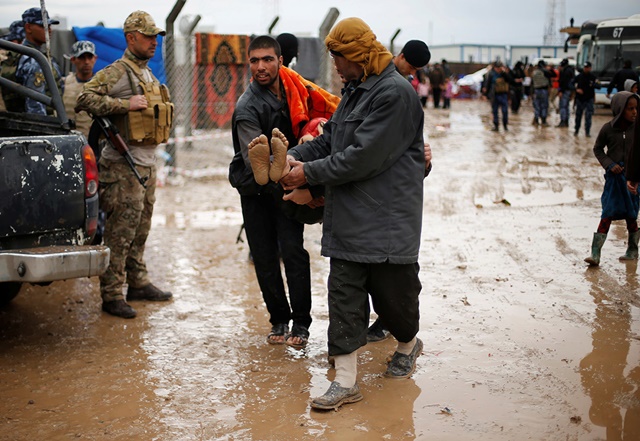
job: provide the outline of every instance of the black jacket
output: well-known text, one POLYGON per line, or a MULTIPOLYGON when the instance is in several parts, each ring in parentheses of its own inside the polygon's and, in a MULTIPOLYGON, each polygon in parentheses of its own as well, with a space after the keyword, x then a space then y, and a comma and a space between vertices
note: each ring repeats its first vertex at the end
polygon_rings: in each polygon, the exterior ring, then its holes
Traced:
POLYGON ((570 91, 574 84, 575 76, 575 72, 572 66, 565 66, 560 73, 559 83, 558 90, 562 92, 570 91))
POLYGON ((600 85, 596 83, 597 79, 593 73, 588 73, 582 72, 575 78, 576 90, 580 89, 584 92, 581 94, 576 92, 576 100, 587 101, 595 98, 595 89, 600 89, 600 85))
POLYGON ((633 69, 629 68, 624 68, 617 71, 614 75, 612 79, 607 88, 607 93, 611 95, 613 88, 616 88, 618 92, 624 91, 624 84, 627 79, 631 79, 639 82, 639 77, 637 73, 633 69))

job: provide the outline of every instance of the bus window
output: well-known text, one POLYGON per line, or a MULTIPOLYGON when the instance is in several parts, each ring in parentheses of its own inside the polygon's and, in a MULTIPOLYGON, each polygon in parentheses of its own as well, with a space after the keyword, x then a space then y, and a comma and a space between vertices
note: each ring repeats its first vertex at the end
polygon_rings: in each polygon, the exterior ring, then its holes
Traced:
POLYGON ((620 46, 618 42, 601 42, 596 45, 593 60, 593 72, 598 78, 605 79, 610 79, 614 74, 622 65, 622 60, 620 57, 620 46))

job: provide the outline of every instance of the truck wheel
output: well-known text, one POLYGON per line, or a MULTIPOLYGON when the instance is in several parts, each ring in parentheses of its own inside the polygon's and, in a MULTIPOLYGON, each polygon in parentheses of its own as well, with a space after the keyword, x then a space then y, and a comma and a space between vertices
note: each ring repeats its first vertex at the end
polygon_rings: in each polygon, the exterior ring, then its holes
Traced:
POLYGON ((5 306, 9 304, 18 294, 21 288, 22 283, 18 282, 5 282, 0 284, 0 308, 5 306))

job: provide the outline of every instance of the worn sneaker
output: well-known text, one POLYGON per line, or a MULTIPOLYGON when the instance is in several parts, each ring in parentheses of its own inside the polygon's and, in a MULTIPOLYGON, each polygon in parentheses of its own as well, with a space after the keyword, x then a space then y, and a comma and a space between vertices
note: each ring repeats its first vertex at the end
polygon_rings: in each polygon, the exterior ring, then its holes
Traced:
POLYGON ((141 288, 134 288, 130 286, 128 287, 127 296, 127 300, 132 301, 144 300, 151 301, 164 301, 168 300, 172 297, 172 293, 167 291, 163 291, 156 287, 151 283, 141 288))
POLYGON ((413 349, 409 355, 403 354, 396 351, 389 362, 384 376, 396 379, 408 378, 412 375, 416 368, 416 360, 421 355, 423 348, 423 342, 418 338, 413 349))
POLYGON ((329 388, 324 395, 313 399, 311 403, 311 408, 325 410, 337 409, 344 404, 354 403, 363 399, 357 383, 352 388, 343 388, 339 383, 334 381, 331 384, 329 388))
POLYGON ((391 336, 390 332, 388 331, 382 323, 379 318, 368 328, 367 335, 367 342, 376 342, 385 340, 391 336))
POLYGON ((138 313, 128 304, 124 300, 120 299, 121 300, 108 301, 102 303, 102 310, 110 314, 118 317, 127 318, 134 318, 138 313))

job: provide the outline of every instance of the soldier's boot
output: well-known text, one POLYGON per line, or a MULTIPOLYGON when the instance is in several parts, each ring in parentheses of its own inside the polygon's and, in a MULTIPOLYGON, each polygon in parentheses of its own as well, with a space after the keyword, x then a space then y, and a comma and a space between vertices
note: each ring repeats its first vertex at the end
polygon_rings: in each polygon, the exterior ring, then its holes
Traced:
POLYGON ((499 126, 498 124, 494 124, 491 130, 491 131, 498 132, 499 130, 499 126))
POLYGON ((549 125, 546 120, 547 119, 543 117, 542 120, 542 121, 541 125, 545 127, 549 126, 549 125))
POLYGON ((629 233, 628 244, 626 252, 624 255, 619 257, 620 260, 634 260, 638 259, 638 243, 640 236, 640 230, 638 231, 629 233))
POLYGON ((599 266, 601 254, 601 250, 608 234, 600 233, 594 233, 592 243, 591 251, 591 255, 583 260, 591 266, 599 266))
POLYGON ((539 125, 539 121, 537 117, 534 117, 532 123, 532 125, 537 126, 539 125))
POLYGON ((129 285, 127 292, 127 300, 132 301, 144 300, 151 301, 164 301, 168 300, 172 298, 172 293, 167 291, 163 291, 156 287, 152 283, 140 288, 134 288, 129 285))
POLYGON ((126 303, 122 298, 118 300, 110 301, 103 301, 102 306, 102 310, 110 314, 118 317, 127 318, 132 318, 136 317, 137 313, 131 306, 126 303))

